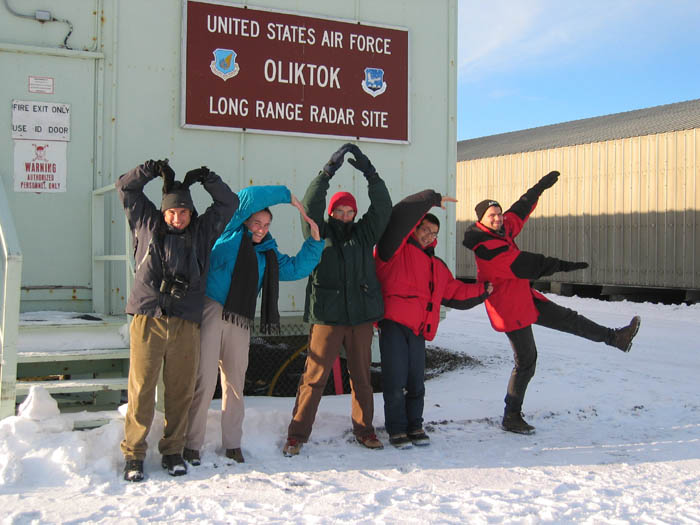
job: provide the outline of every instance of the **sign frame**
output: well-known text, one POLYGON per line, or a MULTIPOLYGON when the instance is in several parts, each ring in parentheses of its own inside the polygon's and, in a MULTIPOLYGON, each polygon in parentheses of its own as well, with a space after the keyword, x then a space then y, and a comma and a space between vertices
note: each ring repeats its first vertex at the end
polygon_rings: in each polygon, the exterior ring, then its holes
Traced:
POLYGON ((296 11, 277 9, 233 3, 219 0, 183 0, 182 5, 180 95, 180 126, 185 129, 197 129, 214 131, 233 132, 329 139, 343 139, 356 141, 399 144, 410 144, 412 135, 411 94, 411 35, 409 29, 405 27, 387 24, 362 22, 356 19, 350 19, 313 14, 296 11), (187 83, 188 17, 188 7, 191 2, 216 5, 284 15, 288 15, 349 24, 356 26, 386 29, 406 32, 406 79, 405 83, 406 97, 405 119, 406 139, 396 139, 366 136, 351 134, 341 134, 265 129, 247 127, 225 126, 187 123, 187 83))

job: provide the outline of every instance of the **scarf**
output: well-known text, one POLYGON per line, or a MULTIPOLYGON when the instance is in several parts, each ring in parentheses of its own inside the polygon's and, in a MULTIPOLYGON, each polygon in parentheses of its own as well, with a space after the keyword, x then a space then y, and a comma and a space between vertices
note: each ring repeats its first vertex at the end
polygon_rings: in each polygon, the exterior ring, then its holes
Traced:
MULTIPOLYGON (((256 253, 250 235, 243 233, 242 238, 232 276, 231 283, 223 309, 222 318, 237 325, 250 330, 254 322, 258 277, 258 265, 256 253)), ((279 280, 279 265, 273 249, 264 251, 266 259, 266 264, 263 276, 261 313, 261 333, 279 332, 280 326, 280 318, 278 310, 279 280)))
POLYGON ((260 332, 264 334, 280 334, 280 315, 278 309, 279 283, 279 264, 274 250, 265 250, 266 264, 265 270, 263 275, 262 290, 260 332))

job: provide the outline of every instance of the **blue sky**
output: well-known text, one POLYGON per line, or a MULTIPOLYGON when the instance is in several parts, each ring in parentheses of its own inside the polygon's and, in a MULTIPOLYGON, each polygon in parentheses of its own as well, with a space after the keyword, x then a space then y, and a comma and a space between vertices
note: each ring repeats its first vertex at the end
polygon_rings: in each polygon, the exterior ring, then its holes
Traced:
POLYGON ((570 0, 459 0, 458 140, 462 140, 700 98, 700 0, 570 0))

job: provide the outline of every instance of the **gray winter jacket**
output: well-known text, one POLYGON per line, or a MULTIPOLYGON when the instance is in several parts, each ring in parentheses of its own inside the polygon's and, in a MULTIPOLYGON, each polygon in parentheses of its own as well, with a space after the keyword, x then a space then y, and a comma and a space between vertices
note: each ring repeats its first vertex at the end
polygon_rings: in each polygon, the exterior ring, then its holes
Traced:
POLYGON ((158 175, 151 168, 151 163, 146 163, 131 170, 120 177, 115 184, 131 228, 135 269, 134 283, 125 309, 128 314, 141 314, 153 317, 173 316, 199 323, 202 317, 203 303, 212 246, 223 230, 237 208, 239 201, 237 195, 212 171, 203 182, 204 189, 212 196, 214 203, 200 216, 194 211, 189 225, 181 232, 168 227, 159 208, 152 203, 143 192, 144 186, 158 175), (160 293, 162 280, 171 281, 176 276, 187 283, 186 292, 178 299, 168 292, 160 293))

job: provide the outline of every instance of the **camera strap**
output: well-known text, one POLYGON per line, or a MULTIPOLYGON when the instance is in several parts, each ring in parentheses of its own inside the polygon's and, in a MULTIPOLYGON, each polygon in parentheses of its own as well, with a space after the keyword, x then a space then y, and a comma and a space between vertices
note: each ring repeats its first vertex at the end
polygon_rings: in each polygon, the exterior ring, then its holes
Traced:
MULTIPOLYGON (((165 263, 165 237, 167 233, 167 226, 164 221, 163 221, 156 230, 155 246, 161 263, 162 275, 162 279, 173 280, 174 274, 167 269, 165 263)), ((183 255, 188 262, 190 260, 192 248, 192 234, 189 225, 182 234, 178 234, 184 236, 185 249, 183 255)), ((165 300, 164 304, 166 308, 166 311, 169 310, 172 300, 170 293, 159 292, 165 300)), ((188 279, 190 276, 188 273, 188 279)))

